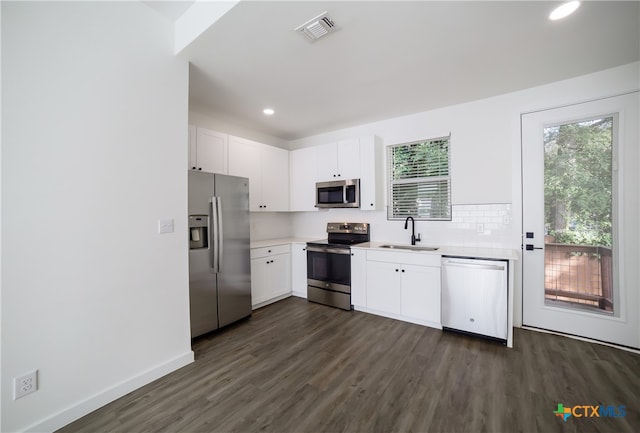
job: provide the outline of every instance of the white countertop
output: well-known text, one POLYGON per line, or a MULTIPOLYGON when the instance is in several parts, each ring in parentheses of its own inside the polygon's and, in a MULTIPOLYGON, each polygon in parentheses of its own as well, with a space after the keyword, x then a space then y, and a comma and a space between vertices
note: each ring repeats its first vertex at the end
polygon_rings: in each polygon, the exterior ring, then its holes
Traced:
POLYGON ((419 247, 427 247, 431 246, 439 248, 434 251, 414 251, 407 249, 395 249, 381 248, 381 246, 386 244, 399 245, 404 245, 399 243, 381 242, 369 242, 352 246, 352 248, 365 249, 376 249, 382 251, 391 251, 416 254, 430 254, 465 257, 510 260, 518 260, 518 250, 512 249, 490 248, 467 247, 455 246, 444 246, 421 244, 415 245, 419 247))
POLYGON ((311 241, 318 240, 318 238, 311 238, 289 237, 284 238, 280 238, 270 239, 265 240, 251 241, 250 248, 259 248, 285 244, 296 243, 305 243, 311 241))
MULTIPOLYGON (((369 242, 352 246, 352 248, 365 249, 375 249, 383 251, 391 251, 416 254, 430 254, 478 258, 511 260, 518 260, 518 250, 512 249, 490 248, 467 247, 457 246, 442 246, 432 245, 438 250, 432 251, 415 251, 404 249, 394 249, 380 248, 384 244, 404 245, 400 243, 382 242, 369 242)), ((284 237, 286 238, 279 238, 255 241, 251 241, 250 248, 258 248, 295 243, 303 243, 318 240, 318 238, 284 237)), ((417 244, 423 247, 432 246, 426 244, 417 244)))

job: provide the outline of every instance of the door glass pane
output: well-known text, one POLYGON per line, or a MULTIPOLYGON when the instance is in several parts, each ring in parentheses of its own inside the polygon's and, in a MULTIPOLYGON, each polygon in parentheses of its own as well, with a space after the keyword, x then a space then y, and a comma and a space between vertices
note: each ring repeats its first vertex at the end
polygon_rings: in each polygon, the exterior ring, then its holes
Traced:
POLYGON ((544 128, 545 218, 545 303, 550 304, 613 313, 612 266, 613 237, 612 214, 615 187, 612 169, 613 153, 613 117, 604 117, 574 123, 557 125, 544 128))

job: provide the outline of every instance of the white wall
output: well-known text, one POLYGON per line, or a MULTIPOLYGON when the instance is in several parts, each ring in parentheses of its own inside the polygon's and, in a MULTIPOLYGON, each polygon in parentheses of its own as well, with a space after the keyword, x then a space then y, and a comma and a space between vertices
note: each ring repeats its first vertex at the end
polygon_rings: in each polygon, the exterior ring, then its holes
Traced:
POLYGON ((50 431, 166 373, 192 361, 189 325, 186 199, 188 64, 173 55, 173 31, 169 21, 139 2, 2 2, 2 339, 1 430, 7 432, 29 430, 50 431), (38 369, 39 391, 16 401, 12 397, 13 377, 38 369), (173 218, 175 233, 159 235, 157 228, 159 218, 173 218))

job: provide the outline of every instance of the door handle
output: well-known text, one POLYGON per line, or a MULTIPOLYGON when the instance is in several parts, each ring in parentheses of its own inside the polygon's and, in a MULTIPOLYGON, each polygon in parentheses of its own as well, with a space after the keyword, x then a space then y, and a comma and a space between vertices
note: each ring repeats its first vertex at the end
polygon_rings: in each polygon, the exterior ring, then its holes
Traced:
POLYGON ((216 199, 217 223, 217 232, 218 252, 218 256, 217 267, 219 272, 222 267, 224 256, 224 250, 223 246, 224 240, 223 233, 224 233, 223 229, 222 206, 221 197, 217 196, 216 199))
POLYGON ((543 250, 545 248, 541 247, 534 247, 534 245, 532 244, 526 244, 525 247, 527 251, 539 250, 543 250))
POLYGON ((219 271, 217 264, 218 264, 218 246, 217 241, 218 237, 217 228, 218 230, 217 211, 217 203, 215 197, 211 197, 209 201, 209 240, 210 262, 210 268, 213 273, 218 273, 219 271))
POLYGON ((221 202, 220 197, 214 196, 210 198, 210 219, 212 222, 212 226, 210 230, 211 235, 211 268, 213 273, 219 273, 222 259, 222 248, 223 244, 222 237, 222 225, 221 202))

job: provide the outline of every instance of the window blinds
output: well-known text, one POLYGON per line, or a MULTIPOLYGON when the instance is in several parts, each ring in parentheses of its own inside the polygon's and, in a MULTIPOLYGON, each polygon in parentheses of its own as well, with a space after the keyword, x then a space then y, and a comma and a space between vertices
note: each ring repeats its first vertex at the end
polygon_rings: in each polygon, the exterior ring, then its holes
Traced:
POLYGON ((417 220, 451 220, 450 155, 449 149, 450 136, 418 142, 389 146, 387 155, 389 180, 389 194, 388 219, 404 219, 410 215, 417 220))

